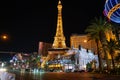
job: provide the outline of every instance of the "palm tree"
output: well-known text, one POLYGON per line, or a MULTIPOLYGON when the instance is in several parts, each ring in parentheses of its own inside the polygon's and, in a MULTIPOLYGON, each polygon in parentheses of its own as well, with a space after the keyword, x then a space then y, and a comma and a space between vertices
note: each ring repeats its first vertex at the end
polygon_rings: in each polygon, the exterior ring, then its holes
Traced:
POLYGON ((99 46, 101 42, 103 50, 106 58, 107 68, 108 70, 109 68, 108 63, 108 59, 106 49, 106 42, 107 44, 106 39, 107 41, 105 33, 107 29, 108 30, 110 28, 108 23, 107 23, 105 19, 101 19, 103 18, 101 16, 99 19, 95 17, 96 18, 92 21, 90 27, 89 25, 85 31, 86 32, 87 32, 90 38, 90 39, 95 40, 95 41, 97 45, 97 51, 99 62, 99 69, 102 70, 101 60, 100 51, 99 50, 100 46, 99 46))
POLYGON ((86 30, 84 31, 88 33, 89 40, 95 40, 97 47, 97 51, 99 64, 99 70, 102 71, 102 65, 101 60, 100 53, 99 49, 100 51, 99 46, 100 42, 99 39, 100 41, 99 36, 99 31, 98 33, 99 30, 98 29, 100 28, 96 27, 95 27, 91 25, 89 26, 88 26, 86 30))
POLYGON ((107 41, 107 48, 109 49, 107 49, 111 56, 112 63, 113 69, 115 69, 114 56, 116 50, 119 50, 118 42, 116 40, 110 39, 110 41, 107 41))

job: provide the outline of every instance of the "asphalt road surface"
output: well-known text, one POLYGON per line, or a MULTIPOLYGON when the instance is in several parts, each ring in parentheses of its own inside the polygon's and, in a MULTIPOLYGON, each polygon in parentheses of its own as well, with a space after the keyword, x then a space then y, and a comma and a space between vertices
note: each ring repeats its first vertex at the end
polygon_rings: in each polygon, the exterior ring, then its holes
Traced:
POLYGON ((98 74, 86 72, 79 73, 79 72, 70 73, 60 72, 50 72, 42 73, 44 72, 40 73, 42 72, 36 73, 20 73, 19 72, 15 73, 16 75, 16 80, 120 80, 120 75, 112 75, 108 74, 110 75, 106 74, 98 74))

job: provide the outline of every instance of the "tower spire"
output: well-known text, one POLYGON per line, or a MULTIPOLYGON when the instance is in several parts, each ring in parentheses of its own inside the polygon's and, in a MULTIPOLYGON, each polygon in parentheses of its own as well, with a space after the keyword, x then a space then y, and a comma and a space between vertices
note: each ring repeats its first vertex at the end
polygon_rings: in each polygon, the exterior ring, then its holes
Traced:
POLYGON ((65 39, 63 32, 63 28, 62 19, 62 7, 61 0, 59 0, 58 5, 57 4, 58 11, 57 24, 56 35, 55 35, 53 44, 53 48, 66 48, 65 39))

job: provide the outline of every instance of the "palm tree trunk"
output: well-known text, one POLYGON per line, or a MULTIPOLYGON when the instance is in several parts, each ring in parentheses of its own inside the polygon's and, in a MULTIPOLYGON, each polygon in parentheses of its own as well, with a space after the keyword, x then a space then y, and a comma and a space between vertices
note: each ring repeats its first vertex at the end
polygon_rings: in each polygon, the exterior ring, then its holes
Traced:
POLYGON ((99 69, 100 73, 102 70, 102 66, 100 53, 99 48, 99 44, 98 46, 99 42, 97 41, 96 40, 97 47, 97 51, 99 64, 99 69))
POLYGON ((105 33, 101 31, 100 34, 100 42, 101 42, 104 53, 106 61, 107 67, 108 72, 110 70, 108 57, 107 48, 107 44, 106 37, 105 33))
POLYGON ((107 48, 104 46, 103 48, 105 56, 107 67, 108 72, 110 69, 108 57, 108 54, 106 50, 107 48))
POLYGON ((112 62, 113 70, 115 69, 115 65, 113 57, 113 55, 111 55, 112 62))

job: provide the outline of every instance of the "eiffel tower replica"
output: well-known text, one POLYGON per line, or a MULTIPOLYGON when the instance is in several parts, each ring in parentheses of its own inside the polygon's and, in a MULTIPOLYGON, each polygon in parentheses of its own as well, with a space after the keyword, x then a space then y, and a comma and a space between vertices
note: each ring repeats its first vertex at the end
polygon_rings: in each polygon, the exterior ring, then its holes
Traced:
POLYGON ((62 17, 62 5, 60 0, 59 1, 57 7, 58 8, 58 12, 57 25, 56 34, 54 38, 54 42, 53 43, 52 48, 48 49, 48 55, 44 63, 45 63, 50 60, 54 60, 56 58, 60 58, 61 56, 66 54, 66 52, 68 49, 66 46, 65 39, 66 41, 64 34, 63 35, 63 30, 62 17))
POLYGON ((65 37, 63 33, 63 29, 62 18, 62 5, 60 0, 59 0, 57 8, 58 8, 58 16, 57 23, 56 34, 54 38, 53 46, 51 47, 56 48, 66 48, 65 37))
POLYGON ((59 55, 64 55, 66 50, 68 50, 68 48, 66 46, 65 39, 66 41, 64 34, 63 35, 63 30, 62 17, 62 5, 60 0, 59 1, 57 6, 58 10, 58 13, 57 22, 56 35, 55 35, 53 44, 51 49, 48 50, 48 54, 59 55))

